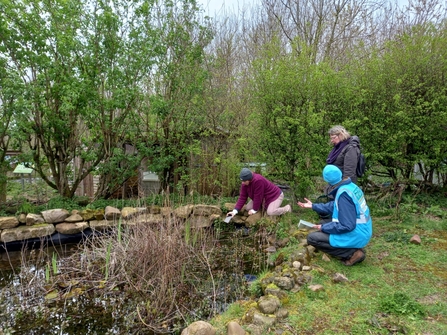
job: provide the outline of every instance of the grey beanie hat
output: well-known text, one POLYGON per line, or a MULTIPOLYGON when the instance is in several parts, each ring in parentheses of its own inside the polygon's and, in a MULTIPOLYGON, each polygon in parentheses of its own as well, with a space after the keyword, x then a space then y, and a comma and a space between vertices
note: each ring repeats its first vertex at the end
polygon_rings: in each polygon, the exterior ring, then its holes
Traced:
POLYGON ((245 181, 250 180, 253 178, 253 174, 251 170, 247 168, 242 168, 241 172, 240 173, 240 177, 241 181, 245 181))

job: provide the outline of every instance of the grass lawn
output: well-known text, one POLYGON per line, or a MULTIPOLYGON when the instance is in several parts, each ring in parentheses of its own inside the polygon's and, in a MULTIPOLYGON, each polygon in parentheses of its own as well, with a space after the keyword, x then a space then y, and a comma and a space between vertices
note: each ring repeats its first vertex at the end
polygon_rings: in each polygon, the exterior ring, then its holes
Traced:
MULTIPOLYGON (((408 211, 402 206, 400 215, 396 215, 396 209, 384 209, 383 204, 371 203, 374 230, 373 237, 366 249, 367 257, 363 263, 348 268, 334 258, 329 262, 323 261, 320 252, 312 261, 312 265, 317 265, 320 270, 312 270, 312 284, 320 284, 324 286, 324 292, 313 292, 306 287, 295 293, 289 292, 283 306, 289 313, 288 318, 274 326, 286 331, 282 334, 311 334, 315 335, 344 334, 411 334, 430 335, 447 334, 447 225, 446 210, 436 206, 438 216, 430 214, 428 210, 420 207, 418 211, 408 211), (333 283, 332 278, 335 273, 344 274, 350 281, 342 283, 333 283), (416 234, 420 236, 421 244, 410 244, 410 238, 416 234)), ((245 309, 232 307, 225 313, 215 318, 211 323, 219 329, 217 334, 225 334, 225 326, 231 319, 243 325, 241 321, 245 309)), ((273 330, 265 330, 264 334, 275 334, 273 330)), ((288 246, 285 250, 294 250, 288 246)))

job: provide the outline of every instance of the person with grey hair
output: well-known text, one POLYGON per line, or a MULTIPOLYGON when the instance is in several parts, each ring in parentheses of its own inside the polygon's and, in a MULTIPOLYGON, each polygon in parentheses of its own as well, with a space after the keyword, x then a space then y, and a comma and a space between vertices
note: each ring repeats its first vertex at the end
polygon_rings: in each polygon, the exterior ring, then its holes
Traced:
POLYGON ((289 212, 292 210, 290 205, 288 205, 281 207, 282 202, 284 198, 284 194, 279 187, 261 175, 253 172, 247 168, 243 168, 240 173, 241 186, 240 193, 238 200, 233 211, 228 212, 226 216, 234 216, 242 209, 249 197, 251 200, 245 205, 249 215, 253 215, 263 208, 266 209, 267 215, 276 216, 289 212))
POLYGON ((342 172, 343 178, 349 177, 353 183, 357 183, 357 177, 356 170, 360 154, 360 139, 356 136, 351 136, 349 132, 341 125, 336 125, 329 129, 330 142, 333 146, 333 148, 330 152, 325 163, 337 166, 342 172))

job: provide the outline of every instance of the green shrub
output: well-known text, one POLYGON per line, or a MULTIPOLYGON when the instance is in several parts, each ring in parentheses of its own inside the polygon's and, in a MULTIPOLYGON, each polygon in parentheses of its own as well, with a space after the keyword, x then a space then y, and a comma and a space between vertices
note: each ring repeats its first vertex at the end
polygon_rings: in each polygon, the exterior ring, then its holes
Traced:
POLYGON ((58 208, 65 209, 69 211, 70 211, 74 209, 82 209, 82 206, 78 206, 80 205, 74 200, 76 199, 71 199, 59 196, 54 196, 56 197, 51 198, 47 203, 38 207, 39 210, 41 211, 53 209, 60 209, 58 208))
POLYGON ((24 213, 22 214, 36 213, 36 207, 25 199, 20 205, 18 208, 16 215, 24 213))
POLYGON ((425 311, 422 305, 415 301, 405 294, 400 292, 397 292, 392 295, 387 295, 382 298, 380 302, 380 310, 383 312, 393 314, 402 315, 425 316, 425 311))

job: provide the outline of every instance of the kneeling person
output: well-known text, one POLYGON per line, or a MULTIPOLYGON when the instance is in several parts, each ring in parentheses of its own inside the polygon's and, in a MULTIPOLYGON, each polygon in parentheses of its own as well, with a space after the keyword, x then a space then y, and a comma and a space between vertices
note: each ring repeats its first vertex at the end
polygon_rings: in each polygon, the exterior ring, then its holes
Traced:
POLYGON ((324 204, 320 203, 313 204, 311 201, 305 198, 305 202, 298 202, 299 207, 310 208, 321 215, 330 215, 333 219, 326 224, 314 226, 320 231, 310 233, 307 238, 308 244, 326 253, 342 260, 343 264, 350 266, 362 262, 366 256, 365 252, 362 248, 366 246, 370 240, 372 235, 372 220, 370 216, 370 212, 362 191, 359 187, 348 178, 342 180, 342 173, 340 169, 333 165, 327 165, 323 170, 323 177, 326 182, 333 186, 330 195, 334 196, 334 200, 324 204))
POLYGON ((280 207, 284 198, 284 194, 279 187, 261 175, 253 172, 247 168, 243 168, 240 173, 241 186, 240 193, 238 200, 233 211, 227 213, 227 216, 232 216, 238 213, 245 204, 249 197, 251 199, 246 206, 249 215, 252 215, 256 213, 263 207, 267 210, 267 215, 274 216, 281 215, 288 212, 291 212, 291 206, 287 205, 283 207, 280 207))

